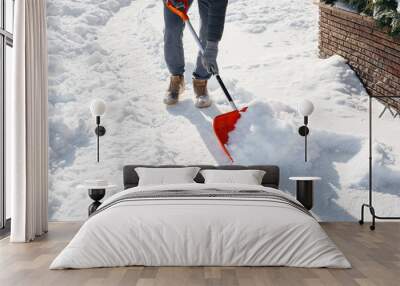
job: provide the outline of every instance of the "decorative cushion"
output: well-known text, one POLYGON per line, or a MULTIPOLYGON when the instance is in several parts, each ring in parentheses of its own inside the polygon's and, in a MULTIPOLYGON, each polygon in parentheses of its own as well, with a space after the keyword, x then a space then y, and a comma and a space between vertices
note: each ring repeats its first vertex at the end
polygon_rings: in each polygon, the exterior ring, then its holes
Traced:
POLYGON ((136 167, 135 170, 139 177, 139 186, 158 185, 172 184, 176 184, 195 183, 194 179, 201 168, 197 167, 193 167, 171 168, 156 168, 136 167))
POLYGON ((261 185, 264 176, 267 172, 260 170, 203 170, 199 173, 201 173, 205 180, 205 184, 214 183, 228 183, 254 185, 261 185))

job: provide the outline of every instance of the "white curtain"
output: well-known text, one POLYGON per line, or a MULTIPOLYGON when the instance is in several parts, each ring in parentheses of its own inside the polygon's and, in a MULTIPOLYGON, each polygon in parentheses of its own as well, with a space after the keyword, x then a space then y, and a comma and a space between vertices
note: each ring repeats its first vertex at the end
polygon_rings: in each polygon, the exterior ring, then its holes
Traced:
POLYGON ((8 144, 6 146, 7 153, 6 162, 8 169, 6 180, 8 180, 11 193, 11 231, 10 242, 26 242, 30 241, 46 232, 48 227, 48 141, 47 88, 47 49, 46 16, 46 0, 19 0, 15 1, 14 46, 13 50, 14 56, 13 91, 11 98, 7 98, 10 107, 6 112, 8 144))

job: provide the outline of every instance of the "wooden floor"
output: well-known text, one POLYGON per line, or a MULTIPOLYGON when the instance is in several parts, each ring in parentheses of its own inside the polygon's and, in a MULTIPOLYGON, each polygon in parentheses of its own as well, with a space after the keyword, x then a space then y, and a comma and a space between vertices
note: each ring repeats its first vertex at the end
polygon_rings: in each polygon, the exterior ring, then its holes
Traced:
POLYGON ((0 241, 0 286, 35 285, 66 285, 70 286, 81 285, 138 285, 142 286, 163 285, 171 286, 188 285, 225 285, 230 286, 241 285, 245 286, 278 285, 380 285, 385 286, 400 285, 400 222, 378 223, 375 233, 369 230, 368 225, 360 226, 355 223, 334 223, 322 224, 324 228, 352 263, 353 268, 348 270, 332 269, 310 269, 279 267, 134 267, 91 269, 85 270, 48 270, 48 266, 80 227, 80 223, 50 223, 50 231, 46 236, 34 242, 27 244, 10 244, 7 238, 0 241))

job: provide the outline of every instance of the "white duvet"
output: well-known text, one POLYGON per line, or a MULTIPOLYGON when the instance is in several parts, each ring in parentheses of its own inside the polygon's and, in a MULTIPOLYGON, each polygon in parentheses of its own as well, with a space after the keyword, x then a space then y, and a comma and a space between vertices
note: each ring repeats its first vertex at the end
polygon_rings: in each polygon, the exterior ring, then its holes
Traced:
MULTIPOLYGON (((51 264, 50 269, 108 267, 135 265, 156 266, 279 266, 349 268, 350 264, 313 217, 289 205, 257 199, 203 198, 168 199, 167 198, 120 202, 100 212, 87 220, 72 240, 51 264)), ((222 188, 228 190, 263 190, 286 196, 282 191, 260 186, 216 184, 183 184, 177 185, 138 187, 126 190, 107 199, 101 206, 131 192, 174 190, 201 190, 205 188, 222 188)))

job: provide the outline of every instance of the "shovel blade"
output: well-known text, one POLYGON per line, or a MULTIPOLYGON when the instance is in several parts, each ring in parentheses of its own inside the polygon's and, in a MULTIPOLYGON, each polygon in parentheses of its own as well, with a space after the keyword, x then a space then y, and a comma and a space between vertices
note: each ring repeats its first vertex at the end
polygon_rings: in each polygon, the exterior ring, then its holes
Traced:
POLYGON ((215 117, 213 122, 213 126, 215 134, 224 152, 232 162, 234 161, 228 150, 226 146, 229 140, 229 133, 234 130, 237 122, 241 116, 240 112, 244 112, 248 109, 245 107, 240 110, 237 110, 222 114, 215 117))

